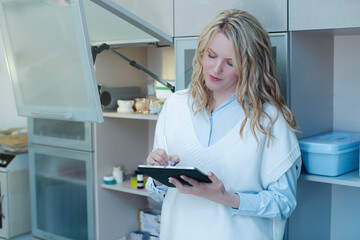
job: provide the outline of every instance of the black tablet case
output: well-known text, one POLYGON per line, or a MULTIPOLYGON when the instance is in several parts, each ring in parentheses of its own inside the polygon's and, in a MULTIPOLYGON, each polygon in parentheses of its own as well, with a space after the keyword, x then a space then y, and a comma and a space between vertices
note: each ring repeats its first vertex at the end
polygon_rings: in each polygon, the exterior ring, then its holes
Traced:
POLYGON ((186 185, 190 185, 189 183, 183 180, 180 176, 183 175, 193 178, 199 181, 204 182, 210 183, 211 181, 207 176, 206 174, 202 172, 198 169, 193 167, 169 166, 163 166, 143 165, 138 165, 138 170, 144 174, 151 176, 151 177, 160 182, 170 187, 175 187, 173 184, 168 181, 169 177, 173 177, 177 179, 181 182, 186 185))

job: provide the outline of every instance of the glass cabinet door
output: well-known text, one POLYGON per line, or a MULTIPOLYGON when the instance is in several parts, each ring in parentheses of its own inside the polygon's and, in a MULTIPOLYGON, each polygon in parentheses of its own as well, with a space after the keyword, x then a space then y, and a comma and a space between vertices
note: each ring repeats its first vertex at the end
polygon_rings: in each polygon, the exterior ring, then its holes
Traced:
POLYGON ((191 78, 193 70, 192 63, 198 41, 197 36, 192 38, 175 38, 175 64, 176 80, 175 85, 176 83, 175 89, 178 90, 184 89, 188 86, 191 81, 191 78))
MULTIPOLYGON (((142 44, 150 42, 160 45, 169 45, 173 43, 173 37, 121 6, 122 1, 105 0, 0 0, 0 36, 4 44, 9 75, 13 85, 18 114, 22 116, 63 120, 90 122, 102 122, 103 120, 97 85, 95 77, 90 42, 94 45, 105 43, 111 45, 142 44)), ((165 9, 172 9, 173 3, 167 3, 165 9)), ((160 14, 159 17, 165 15, 172 21, 172 14, 160 14)), ((148 11, 148 16, 154 16, 153 11, 148 11)))
POLYGON ((289 93, 290 95, 289 86, 289 77, 288 70, 289 72, 288 63, 289 60, 288 55, 288 34, 286 33, 271 33, 273 34, 269 34, 272 45, 272 55, 274 62, 276 66, 278 77, 280 81, 281 87, 281 92, 284 97, 286 102, 289 107, 290 105, 290 98, 289 93))
POLYGON ((69 240, 89 240, 94 239, 94 235, 95 221, 94 217, 93 176, 93 154, 90 152, 71 150, 35 145, 29 145, 29 161, 32 227, 32 235, 39 238, 69 240))
POLYGON ((9 74, 13 85, 18 113, 22 116, 59 119, 77 121, 103 122, 103 119, 91 53, 91 48, 88 38, 85 19, 81 0, 59 0, 55 1, 43 0, 0 0, 0 29, 4 44, 9 74))
POLYGON ((32 118, 28 118, 28 139, 30 143, 51 146, 59 147, 77 150, 90 151, 94 151, 93 138, 92 123, 86 122, 82 122, 68 121, 48 119, 32 118))
POLYGON ((134 1, 112 0, 85 0, 84 7, 90 41, 92 45, 96 46, 104 43, 115 46, 138 45, 146 45, 149 43, 155 43, 158 45, 171 45, 173 42, 172 34, 173 30, 173 5, 172 1, 167 1, 160 3, 153 1, 134 1), (156 26, 152 24, 151 20, 157 20, 159 24, 156 26), (158 28, 164 25, 167 27, 158 28))

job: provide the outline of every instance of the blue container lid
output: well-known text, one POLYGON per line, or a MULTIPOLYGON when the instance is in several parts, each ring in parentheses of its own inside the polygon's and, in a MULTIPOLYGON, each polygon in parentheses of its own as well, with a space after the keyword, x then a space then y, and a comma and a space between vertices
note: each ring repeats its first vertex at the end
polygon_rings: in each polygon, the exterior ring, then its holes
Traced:
POLYGON ((330 132, 328 133, 314 136, 302 139, 299 140, 300 149, 305 152, 328 153, 334 153, 359 147, 360 139, 360 134, 351 133, 345 132, 330 132))

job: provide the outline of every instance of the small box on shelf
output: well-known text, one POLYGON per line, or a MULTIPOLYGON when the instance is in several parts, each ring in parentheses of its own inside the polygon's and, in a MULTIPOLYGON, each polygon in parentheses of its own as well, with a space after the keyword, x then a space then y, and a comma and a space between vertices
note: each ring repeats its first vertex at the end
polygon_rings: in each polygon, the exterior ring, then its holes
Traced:
POLYGON ((346 132, 331 132, 329 133, 323 134, 299 140, 300 147, 302 154, 303 163, 308 173, 326 176, 337 176, 354 170, 359 167, 359 142, 360 140, 359 135, 346 132))
POLYGON ((148 232, 151 235, 157 237, 159 237, 160 231, 160 224, 161 214, 159 211, 152 209, 146 209, 144 210, 140 210, 139 213, 139 224, 140 230, 144 232, 148 232))

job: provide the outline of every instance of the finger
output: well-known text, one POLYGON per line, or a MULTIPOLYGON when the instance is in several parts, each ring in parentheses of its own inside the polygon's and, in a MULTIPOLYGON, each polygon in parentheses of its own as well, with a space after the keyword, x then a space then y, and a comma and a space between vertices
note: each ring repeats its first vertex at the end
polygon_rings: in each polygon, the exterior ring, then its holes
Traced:
POLYGON ((162 157, 166 159, 167 157, 168 159, 168 156, 165 150, 160 148, 158 148, 154 151, 153 152, 162 157))
POLYGON ((146 160, 147 165, 154 165, 154 161, 155 161, 152 156, 152 152, 151 154, 150 152, 146 160))
POLYGON ((171 179, 171 183, 173 183, 179 192, 183 193, 184 194, 195 194, 195 190, 197 189, 192 186, 188 186, 190 185, 185 184, 179 180, 175 178, 174 178, 170 177, 172 178, 168 178, 171 179))
POLYGON ((150 165, 155 165, 156 161, 155 159, 156 155, 156 153, 152 152, 150 152, 146 160, 147 164, 150 165))
POLYGON ((214 173, 210 171, 207 175, 210 180, 214 183, 216 183, 220 181, 214 173))
POLYGON ((171 161, 174 166, 178 164, 180 161, 180 159, 178 155, 170 155, 168 159, 168 161, 171 161))
POLYGON ((168 165, 168 164, 165 158, 161 157, 163 156, 156 155, 155 157, 154 155, 154 165, 158 164, 159 165, 165 166, 168 165))
POLYGON ((163 165, 163 166, 167 165, 167 163, 166 159, 167 155, 165 154, 166 157, 165 158, 161 155, 159 155, 159 153, 155 151, 149 154, 149 160, 147 160, 148 164, 153 165, 163 165))
POLYGON ((173 186, 174 184, 176 188, 181 192, 182 188, 183 190, 183 185, 178 179, 171 177, 169 177, 169 182, 173 184, 173 186))
POLYGON ((168 165, 168 160, 167 162, 168 156, 164 150, 159 148, 155 150, 154 153, 153 157, 156 162, 158 162, 159 165, 163 165, 164 166, 168 165))
POLYGON ((181 178, 185 181, 192 185, 194 187, 198 186, 199 182, 199 181, 196 180, 185 175, 181 175, 181 178))

